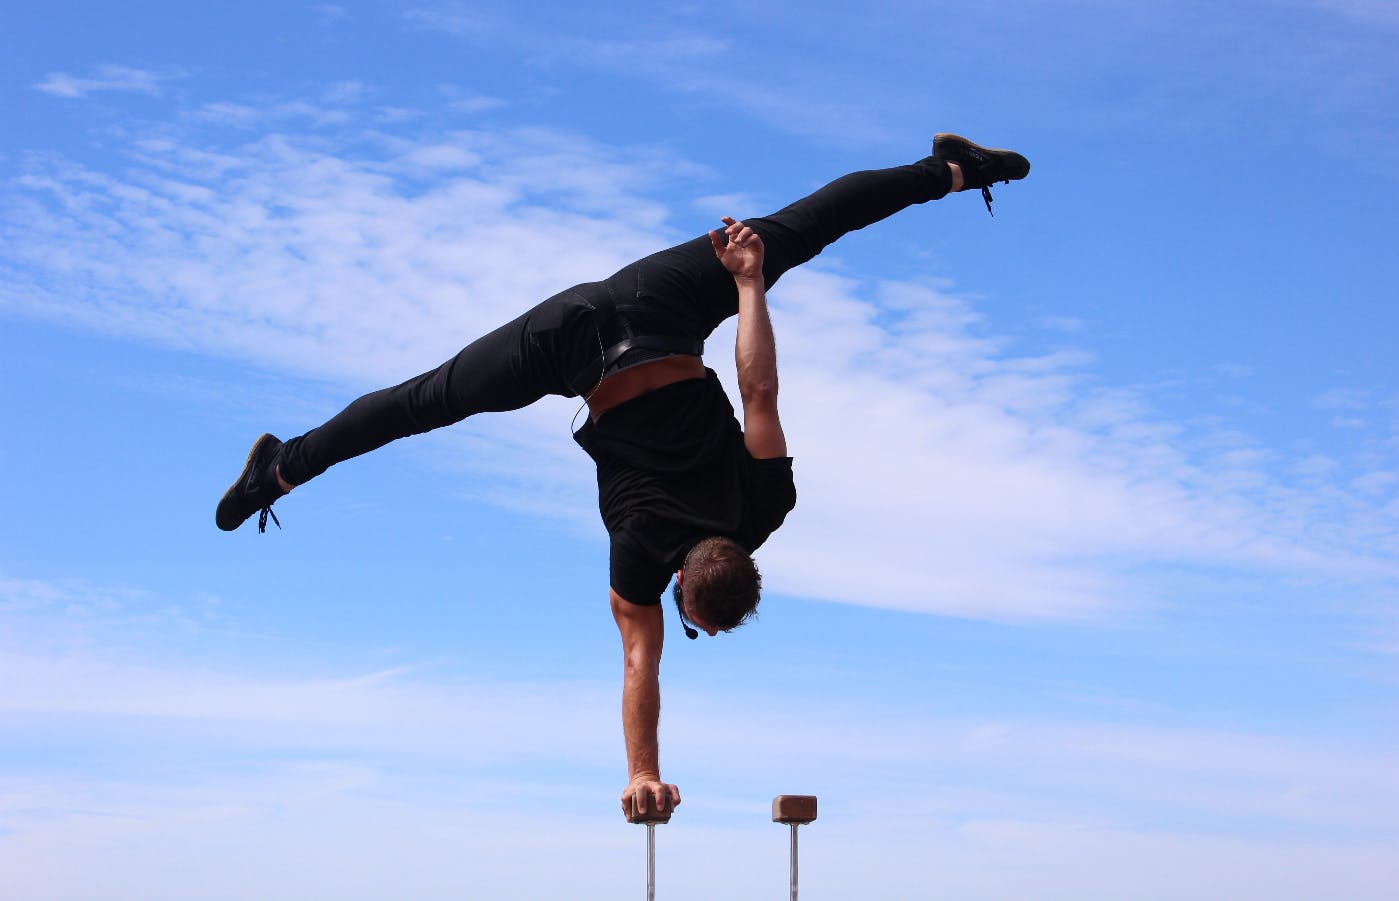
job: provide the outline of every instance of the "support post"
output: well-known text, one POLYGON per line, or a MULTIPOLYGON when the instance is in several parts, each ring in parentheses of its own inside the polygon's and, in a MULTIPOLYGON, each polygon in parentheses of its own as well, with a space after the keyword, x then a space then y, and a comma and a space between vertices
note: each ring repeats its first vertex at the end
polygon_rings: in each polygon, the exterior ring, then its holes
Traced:
POLYGON ((653 809, 643 814, 638 811, 635 797, 633 797, 631 811, 628 816, 628 822, 647 825, 647 866, 646 895, 647 901, 654 901, 655 883, 655 860, 654 829, 656 825, 669 822, 673 809, 668 797, 665 806, 659 809, 653 809))
POLYGON ((790 859, 789 876, 791 901, 798 901, 798 826, 813 822, 817 817, 817 796, 797 795, 780 795, 774 798, 772 805, 772 822, 790 824, 790 859))

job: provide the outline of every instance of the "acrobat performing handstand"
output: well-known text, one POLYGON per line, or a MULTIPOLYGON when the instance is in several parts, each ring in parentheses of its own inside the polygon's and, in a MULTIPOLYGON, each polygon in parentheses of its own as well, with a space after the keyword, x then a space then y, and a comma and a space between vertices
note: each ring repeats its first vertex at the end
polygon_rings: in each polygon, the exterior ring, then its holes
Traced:
POLYGON ((783 522, 796 503, 792 465, 778 412, 778 368, 766 292, 785 272, 811 259, 839 238, 914 205, 979 188, 990 210, 989 185, 1025 178, 1030 163, 1017 152, 982 147, 956 135, 938 134, 929 156, 906 166, 849 173, 769 216, 738 221, 724 216, 722 228, 630 264, 608 278, 567 289, 468 345, 447 362, 402 384, 364 395, 319 427, 284 442, 266 433, 254 443, 241 473, 217 505, 216 524, 231 532, 257 512, 261 531, 275 501, 333 466, 401 438, 451 425, 478 413, 518 410, 548 395, 585 398, 590 414, 573 437, 596 463, 600 511, 610 539, 610 603, 624 653, 623 724, 629 779, 621 799, 624 814, 679 804, 679 790, 661 778, 657 732, 660 706, 659 666, 664 635, 661 596, 674 575, 673 595, 686 634, 729 632, 751 617, 759 602, 761 579, 751 555, 783 522), (738 315, 735 357, 743 420, 741 427, 716 375, 702 362, 703 342, 722 321, 738 315))

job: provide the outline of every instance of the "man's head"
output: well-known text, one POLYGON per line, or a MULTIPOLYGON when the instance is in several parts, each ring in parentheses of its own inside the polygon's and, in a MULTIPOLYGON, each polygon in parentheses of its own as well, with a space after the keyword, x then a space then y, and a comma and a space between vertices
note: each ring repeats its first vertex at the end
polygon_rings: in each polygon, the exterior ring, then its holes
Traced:
POLYGON ((754 614, 760 598, 761 577, 751 555, 737 543, 728 538, 712 537, 698 542, 686 557, 673 589, 675 600, 682 613, 698 628, 710 633, 737 628, 754 614))

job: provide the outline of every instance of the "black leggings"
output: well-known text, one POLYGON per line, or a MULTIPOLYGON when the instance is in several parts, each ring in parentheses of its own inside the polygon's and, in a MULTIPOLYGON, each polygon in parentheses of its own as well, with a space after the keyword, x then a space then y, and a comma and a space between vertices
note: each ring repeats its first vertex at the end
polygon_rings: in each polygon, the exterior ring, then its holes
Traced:
MULTIPOLYGON (((442 365, 401 384, 362 396, 325 424, 285 443, 278 461, 282 478, 294 485, 302 484, 337 463, 375 449, 397 439, 453 424, 477 413, 520 409, 550 394, 570 397, 588 394, 602 377, 607 324, 622 323, 628 334, 658 336, 700 342, 737 310, 737 291, 733 278, 716 259, 707 234, 630 264, 604 281, 578 285, 547 300, 507 324, 474 341, 442 365)), ((764 279, 769 289, 786 271, 813 258, 841 236, 881 220, 909 206, 940 198, 951 190, 951 174, 945 162, 929 157, 910 165, 848 174, 768 217, 743 219, 765 242, 764 279)))

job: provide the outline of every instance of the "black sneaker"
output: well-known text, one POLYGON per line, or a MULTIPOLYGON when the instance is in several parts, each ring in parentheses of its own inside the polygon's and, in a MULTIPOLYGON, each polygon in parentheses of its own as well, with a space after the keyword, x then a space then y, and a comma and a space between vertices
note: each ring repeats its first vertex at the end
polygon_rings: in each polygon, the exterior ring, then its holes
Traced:
POLYGON ((957 135, 941 133, 934 136, 932 147, 932 156, 948 162, 957 163, 962 170, 964 189, 980 188, 988 210, 993 215, 991 208, 992 198, 989 188, 992 183, 1023 179, 1028 175, 1031 163, 1023 156, 1011 150, 985 148, 957 135))
POLYGON ((265 532, 266 520, 270 514, 277 527, 281 528, 276 516, 271 510, 271 505, 284 494, 276 480, 275 461, 283 443, 271 434, 263 434, 253 444, 242 472, 221 498, 216 511, 216 524, 220 530, 234 531, 255 512, 259 512, 259 532, 265 532))

